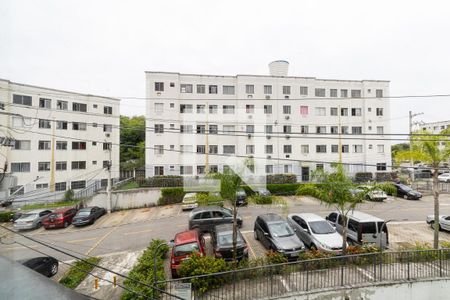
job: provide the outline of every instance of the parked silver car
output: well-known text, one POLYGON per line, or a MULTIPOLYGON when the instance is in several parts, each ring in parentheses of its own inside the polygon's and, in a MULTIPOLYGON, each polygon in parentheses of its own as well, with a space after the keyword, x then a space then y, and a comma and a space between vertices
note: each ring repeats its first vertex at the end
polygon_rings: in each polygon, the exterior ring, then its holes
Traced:
POLYGON ((297 214, 288 214, 288 222, 294 229, 297 235, 302 241, 303 243, 311 249, 315 249, 327 252, 338 253, 338 254, 342 252, 342 237, 330 223, 323 218, 315 214, 309 213, 301 213, 297 214))
MULTIPOLYGON (((448 215, 440 215, 439 218, 439 229, 442 230, 450 231, 450 216, 448 215)), ((431 227, 434 228, 434 215, 428 215, 426 219, 427 224, 430 224, 431 227)))
POLYGON ((41 209, 39 210, 35 210, 24 213, 16 220, 15 220, 13 225, 14 229, 21 230, 26 230, 30 229, 39 228, 42 224, 42 220, 53 211, 41 209))

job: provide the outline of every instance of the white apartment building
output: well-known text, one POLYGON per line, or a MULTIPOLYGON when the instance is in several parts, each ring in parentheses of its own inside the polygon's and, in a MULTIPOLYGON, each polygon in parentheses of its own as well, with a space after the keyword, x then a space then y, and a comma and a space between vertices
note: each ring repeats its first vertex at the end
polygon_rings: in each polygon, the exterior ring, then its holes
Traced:
POLYGON ((275 61, 270 64, 270 75, 243 75, 229 76, 184 74, 169 72, 146 72, 147 117, 146 150, 146 176, 163 175, 203 175, 208 170, 212 172, 222 172, 230 157, 251 157, 253 162, 264 159, 263 174, 295 173, 300 181, 309 181, 311 172, 319 168, 328 169, 341 158, 348 173, 389 171, 391 163, 391 145, 386 134, 390 133, 389 81, 379 80, 337 80, 306 77, 288 76, 288 61, 275 61))
POLYGON ((420 129, 429 131, 430 132, 434 134, 437 134, 441 132, 442 130, 450 128, 450 120, 446 121, 442 121, 425 123, 421 123, 417 125, 416 126, 416 130, 420 129))
POLYGON ((118 177, 119 169, 120 111, 120 99, 77 93, 17 83, 0 79, 0 136, 13 138, 15 142, 12 147, 0 146, 0 166, 7 168, 5 177, 0 186, 0 200, 12 196, 25 199, 59 199, 68 188, 77 191, 86 189, 95 182, 107 185, 107 170, 110 154, 112 162, 112 177, 118 177))

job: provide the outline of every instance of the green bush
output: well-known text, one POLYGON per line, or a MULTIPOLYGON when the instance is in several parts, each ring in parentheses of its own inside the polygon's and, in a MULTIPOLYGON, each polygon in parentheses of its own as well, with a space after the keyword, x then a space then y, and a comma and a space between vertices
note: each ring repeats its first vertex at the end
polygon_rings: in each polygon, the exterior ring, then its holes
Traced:
POLYGON ((94 267, 92 264, 96 265, 100 262, 100 258, 96 257, 92 257, 85 259, 85 261, 79 261, 75 262, 66 274, 61 278, 59 282, 63 285, 71 289, 74 289, 87 277, 88 273, 92 271, 94 267))
POLYGON ((12 218, 14 214, 14 212, 10 211, 2 211, 4 212, 0 212, 0 222, 10 222, 10 221, 12 218))
POLYGON ((182 187, 183 185, 183 177, 181 176, 154 176, 146 179, 142 182, 140 182, 140 186, 143 187, 182 187))
POLYGON ((67 190, 64 194, 64 201, 69 202, 69 201, 73 201, 74 199, 74 191, 71 189, 67 190))
POLYGON ((156 278, 159 283, 157 287, 163 290, 165 289, 165 284, 163 281, 165 280, 164 263, 164 259, 169 251, 169 247, 164 240, 155 239, 150 242, 149 247, 144 252, 128 275, 131 279, 126 279, 124 282, 124 286, 130 290, 130 291, 124 291, 121 297, 122 300, 137 299, 151 299, 155 298, 159 299, 159 292, 151 288, 154 283, 153 271, 154 267, 154 255, 156 252, 157 266, 156 278), (146 296, 145 298, 134 293, 131 290, 146 296), (136 282, 137 281, 147 284, 146 285, 136 282), (155 247, 159 247, 157 253, 155 247))
POLYGON ((216 205, 223 206, 223 200, 220 196, 207 193, 198 193, 197 196, 196 195, 198 205, 201 206, 216 205))
POLYGON ((161 190, 161 196, 158 201, 158 205, 165 205, 177 203, 181 203, 185 194, 186 194, 183 188, 164 188, 162 189, 161 190))
POLYGON ((370 172, 359 172, 355 174, 355 181, 359 183, 363 182, 367 182, 372 180, 373 178, 373 174, 370 172))
POLYGON ((279 196, 286 195, 295 195, 298 188, 299 188, 300 184, 298 183, 288 183, 286 184, 267 184, 267 188, 272 194, 277 195, 281 195, 279 196))
POLYGON ((266 183, 269 184, 280 184, 297 183, 297 179, 296 175, 292 174, 275 174, 271 175, 267 175, 266 179, 266 183))
POLYGON ((297 195, 310 196, 320 199, 322 198, 320 191, 317 184, 302 184, 297 190, 297 195))
POLYGON ((390 172, 376 172, 375 175, 375 180, 379 182, 391 181, 394 174, 390 172))
POLYGON ((273 196, 265 196, 257 194, 254 194, 248 197, 248 202, 255 204, 272 204, 273 202, 273 196))

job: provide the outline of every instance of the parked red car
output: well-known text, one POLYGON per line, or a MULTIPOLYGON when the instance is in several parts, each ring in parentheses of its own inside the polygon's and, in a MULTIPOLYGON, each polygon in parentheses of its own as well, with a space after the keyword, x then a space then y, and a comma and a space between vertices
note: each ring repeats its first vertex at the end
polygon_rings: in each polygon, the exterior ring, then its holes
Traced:
POLYGON ((69 226, 72 222, 73 217, 76 215, 77 211, 75 208, 65 208, 61 209, 58 209, 53 212, 43 219, 42 223, 45 229, 56 228, 65 228, 69 226))
POLYGON ((191 230, 182 232, 176 234, 175 239, 171 241, 173 244, 171 255, 170 268, 171 268, 172 278, 178 277, 178 270, 180 267, 181 262, 189 258, 193 254, 191 253, 198 252, 201 256, 205 255, 205 241, 203 236, 196 230, 191 230))

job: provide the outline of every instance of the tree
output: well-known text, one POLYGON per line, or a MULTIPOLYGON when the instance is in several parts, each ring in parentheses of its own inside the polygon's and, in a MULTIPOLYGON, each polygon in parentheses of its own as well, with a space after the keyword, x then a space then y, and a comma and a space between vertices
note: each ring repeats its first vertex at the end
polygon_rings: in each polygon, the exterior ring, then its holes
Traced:
POLYGON ((411 138, 412 142, 412 146, 410 150, 405 150, 397 152, 395 159, 398 163, 405 160, 413 160, 420 161, 429 165, 433 172, 433 188, 432 188, 434 200, 434 238, 433 245, 436 250, 439 246, 439 195, 438 182, 439 168, 441 164, 448 161, 450 157, 450 142, 445 138, 443 136, 450 134, 450 129, 446 129, 437 134, 433 134, 425 130, 418 131, 413 134, 411 138))
MULTIPOLYGON (((358 203, 362 202, 368 191, 366 191, 359 193, 351 193, 355 186, 350 178, 345 175, 342 164, 336 164, 336 171, 332 173, 328 173, 323 171, 317 172, 313 175, 319 182, 317 187, 314 190, 314 196, 318 198, 322 202, 331 207, 334 207, 343 218, 343 227, 342 238, 343 236, 342 244, 343 254, 347 254, 347 227, 348 221, 347 214, 355 208, 358 203)), ((299 188, 298 194, 310 194, 310 188, 305 189, 299 188)))
POLYGON ((409 150, 409 143, 402 143, 398 144, 392 145, 391 150, 391 156, 393 161, 394 161, 396 154, 400 151, 404 151, 409 150))
POLYGON ((135 168, 141 167, 145 165, 145 134, 146 130, 145 123, 145 116, 132 116, 134 117, 120 116, 120 125, 121 129, 120 134, 120 156, 121 168, 125 170, 131 170, 135 168))

